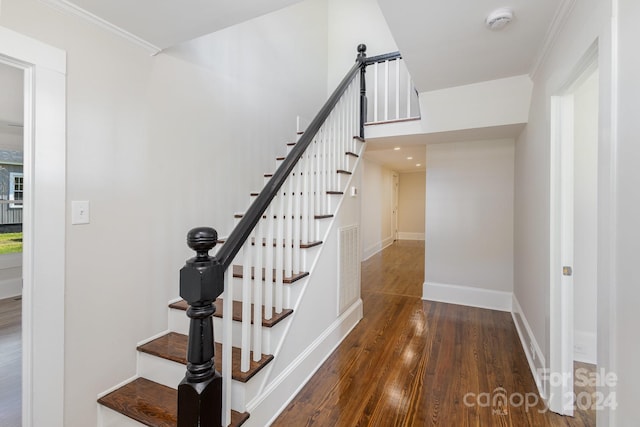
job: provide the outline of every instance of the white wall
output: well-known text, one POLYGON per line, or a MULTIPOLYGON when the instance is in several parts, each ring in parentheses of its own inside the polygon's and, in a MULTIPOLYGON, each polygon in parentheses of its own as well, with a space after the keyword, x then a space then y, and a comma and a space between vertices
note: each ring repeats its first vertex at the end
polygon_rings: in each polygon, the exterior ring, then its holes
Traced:
POLYGON ((511 293, 513 288, 513 206, 514 140, 500 140, 437 144, 427 146, 426 193, 429 199, 426 210, 425 289, 432 285, 456 286, 511 293))
POLYGON ((178 294, 178 270, 191 254, 184 241, 190 227, 212 224, 223 234, 230 230, 232 212, 246 208, 250 190, 259 188, 263 173, 273 169, 275 153, 283 153, 286 140, 294 137, 295 115, 317 109, 326 96, 326 67, 303 59, 310 49, 321 64, 326 58, 327 44, 326 3, 316 0, 294 6, 299 13, 286 9, 257 19, 238 29, 227 29, 216 38, 211 48, 226 55, 215 70, 165 53, 151 58, 145 51, 79 18, 65 15, 34 0, 3 0, 0 24, 67 51, 67 199, 91 201, 91 225, 67 227, 66 239, 65 340, 65 426, 88 426, 96 424, 96 395, 135 374, 135 344, 167 328, 167 301, 178 294), (283 31, 297 35, 283 42, 283 31))
POLYGON ((574 359, 589 363, 596 363, 597 311, 597 187, 598 115, 598 76, 596 72, 574 92, 574 119, 575 123, 574 140, 574 259, 573 272, 574 294, 574 359))
POLYGON ((23 73, 20 69, 0 63, 0 149, 18 151, 22 151, 23 147, 23 133, 22 128, 10 126, 6 126, 6 123, 12 123, 23 124, 24 105, 23 100, 23 73))
MULTIPOLYGON (((611 1, 585 0, 573 4, 572 12, 565 21, 560 23, 558 35, 551 44, 544 61, 533 76, 534 86, 528 125, 516 141, 515 220, 515 270, 514 293, 522 308, 522 312, 545 359, 549 361, 550 255, 550 139, 551 97, 563 93, 585 54, 594 43, 598 45, 600 129, 598 155, 598 366, 608 371, 614 369, 615 338, 607 322, 616 310, 610 294, 613 279, 615 257, 610 247, 614 229, 615 197, 610 191, 613 177, 612 142, 612 68, 611 1)), ((631 31, 627 41, 631 45, 638 39, 637 22, 633 25, 629 20, 631 31)), ((598 426, 609 425, 608 411, 598 411, 598 426)), ((628 421, 617 425, 633 425, 638 423, 628 421)), ((629 339, 627 344, 630 351, 633 345, 629 339)), ((624 230, 627 236, 631 230, 624 230)))
MULTIPOLYGON (((438 90, 419 93, 421 120, 399 123, 383 126, 372 126, 367 128, 367 138, 371 138, 419 134, 433 134, 465 130, 476 130, 514 126, 524 126, 527 122, 533 85, 529 75, 522 75, 438 90)), ((466 138, 456 140, 469 140, 468 135, 466 138)))
POLYGON ((329 54, 329 67, 328 90, 333 91, 349 69, 354 64, 357 54, 357 46, 362 43, 367 45, 367 56, 373 56, 398 51, 397 46, 376 0, 328 0, 329 26, 328 30, 329 38, 328 50, 329 54))
POLYGON ((399 173, 399 179, 398 212, 398 239, 424 240, 425 232, 425 214, 426 192, 426 174, 423 170, 419 172, 399 173))
POLYGON ((362 166, 363 166, 361 190, 362 215, 361 220, 362 255, 364 260, 373 255, 392 243, 394 239, 392 223, 393 195, 393 176, 394 172, 364 158, 362 166))
MULTIPOLYGON (((638 54, 638 41, 640 37, 640 3, 635 0, 619 0, 619 55, 618 70, 619 74, 618 99, 616 105, 618 109, 617 179, 617 214, 615 218, 617 241, 615 245, 616 298, 614 302, 615 318, 615 336, 611 338, 614 344, 616 357, 614 369, 618 373, 617 394, 619 406, 615 412, 615 425, 622 426, 640 425, 640 414, 637 403, 638 389, 640 382, 640 367, 637 362, 640 351, 640 342, 636 325, 640 324, 640 311, 637 306, 640 299, 640 290, 638 278, 638 254, 640 254, 640 227, 638 221, 640 217, 640 193, 637 188, 640 181, 640 146, 637 139, 640 134, 640 122, 638 118, 640 91, 640 58, 638 54)), ((598 332, 599 348, 603 333, 598 332)), ((602 354, 598 354, 598 361, 600 364, 602 354)))

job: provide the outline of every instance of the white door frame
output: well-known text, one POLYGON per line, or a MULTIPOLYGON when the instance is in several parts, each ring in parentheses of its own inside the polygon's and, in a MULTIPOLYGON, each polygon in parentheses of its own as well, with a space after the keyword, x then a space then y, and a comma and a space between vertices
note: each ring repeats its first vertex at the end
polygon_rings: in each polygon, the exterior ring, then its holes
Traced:
POLYGON ((396 171, 392 175, 393 184, 392 182, 392 199, 393 207, 392 214, 393 240, 394 242, 398 240, 398 215, 399 193, 399 175, 396 171))
POLYGON ((24 124, 24 176, 25 192, 23 211, 23 301, 22 324, 23 358, 22 377, 22 427, 44 426, 62 427, 64 412, 64 326, 66 182, 66 52, 0 26, 0 61, 24 70, 25 105, 24 124))
POLYGON ((598 67, 598 46, 596 41, 584 56, 557 95, 551 98, 550 203, 550 281, 549 320, 550 324, 549 337, 549 371, 545 377, 549 408, 554 412, 569 416, 573 415, 574 398, 573 361, 573 320, 574 316, 573 297, 573 276, 563 274, 563 266, 573 267, 573 194, 574 104, 573 93, 598 67))

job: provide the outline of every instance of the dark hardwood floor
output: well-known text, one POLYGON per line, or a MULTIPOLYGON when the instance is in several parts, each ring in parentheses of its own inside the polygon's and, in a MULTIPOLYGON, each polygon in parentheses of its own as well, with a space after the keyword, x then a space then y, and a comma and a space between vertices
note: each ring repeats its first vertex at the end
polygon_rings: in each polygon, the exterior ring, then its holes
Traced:
POLYGON ((21 362, 22 358, 21 325, 21 300, 14 298, 0 300, 0 427, 21 427, 21 362))
POLYGON ((575 418, 562 417, 546 411, 539 397, 515 328, 510 313, 425 301, 420 300, 424 275, 424 245, 418 242, 400 241, 363 263, 362 280, 362 296, 364 303, 364 318, 287 407, 273 425, 278 427, 321 426, 344 427, 363 426, 595 426, 595 413, 578 412, 575 418))

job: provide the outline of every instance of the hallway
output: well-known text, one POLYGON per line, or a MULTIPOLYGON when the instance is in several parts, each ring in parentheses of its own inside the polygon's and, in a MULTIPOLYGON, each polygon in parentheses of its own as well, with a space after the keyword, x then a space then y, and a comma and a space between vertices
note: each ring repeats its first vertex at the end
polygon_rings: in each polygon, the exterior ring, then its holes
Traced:
POLYGON ((517 426, 595 426, 595 413, 576 412, 576 418, 564 418, 544 410, 509 313, 420 300, 424 275, 424 242, 399 241, 362 264, 362 298, 364 302, 364 318, 322 366, 278 418, 272 426, 335 426, 340 427, 363 426, 517 426))

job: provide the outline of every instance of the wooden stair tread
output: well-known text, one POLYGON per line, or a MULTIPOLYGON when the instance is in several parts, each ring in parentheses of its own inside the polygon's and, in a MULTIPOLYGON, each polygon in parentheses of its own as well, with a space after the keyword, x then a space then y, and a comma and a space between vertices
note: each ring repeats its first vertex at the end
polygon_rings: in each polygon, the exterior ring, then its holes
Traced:
MULTIPOLYGON (((263 317, 262 320, 262 326, 270 328, 277 324, 288 316, 293 313, 293 309, 285 309, 280 313, 273 312, 271 319, 265 319, 264 314, 264 306, 262 312, 263 317)), ((234 321, 242 321, 242 302, 238 301, 233 301, 233 310, 232 317, 234 321)), ((223 318, 223 299, 219 298, 215 300, 216 311, 214 317, 223 318)), ((188 307, 187 301, 182 300, 177 302, 176 302, 169 305, 170 308, 186 311, 188 307)), ((253 305, 252 303, 251 314, 251 322, 254 323, 253 310, 253 305)))
POLYGON ((337 170, 338 175, 339 174, 352 175, 352 172, 351 172, 344 170, 337 170))
MULTIPOLYGON (((303 249, 308 249, 322 244, 322 241, 312 241, 314 242, 304 243, 300 242, 300 248, 303 249)), ((223 244, 225 243, 227 238, 222 238, 217 240, 217 244, 223 244)), ((266 238, 264 238, 262 242, 262 247, 266 246, 266 238)), ((273 247, 276 247, 277 243, 275 239, 274 239, 273 243, 273 247)), ((252 245, 255 246, 255 239, 252 240, 252 245)), ((282 246, 285 246, 284 242, 283 242, 282 246)))
MULTIPOLYGON (((144 378, 138 378, 99 399, 98 403, 150 427, 177 427, 177 390, 157 383, 144 378)), ((240 426, 249 418, 249 414, 232 411, 231 418, 231 426, 236 427, 240 426)))
MULTIPOLYGON (((283 284, 291 284, 309 275, 309 272, 301 272, 289 277, 283 277, 283 284)), ((239 265, 233 265, 233 278, 243 278, 243 267, 239 265)), ((251 278, 253 279, 255 278, 254 271, 254 267, 251 267, 251 278)), ((275 281, 275 270, 272 270, 272 280, 275 281)), ((265 278, 265 270, 263 267, 262 273, 263 281, 265 278)))
POLYGON ((330 195, 342 195, 345 193, 341 191, 327 191, 326 193, 330 195))
POLYGON ((356 141, 357 140, 364 143, 365 142, 367 141, 363 138, 359 136, 355 136, 353 137, 356 141))
POLYGON ((359 156, 358 154, 351 152, 346 152, 345 155, 354 157, 358 158, 359 156))
MULTIPOLYGON (((187 350, 188 336, 174 332, 171 332, 150 342, 138 347, 139 351, 179 363, 186 366, 187 362, 186 358, 187 350)), ((241 352, 239 348, 233 347, 232 352, 232 379, 242 382, 246 382, 251 378, 273 359, 273 355, 263 355, 260 361, 256 362, 251 358, 250 366, 248 372, 241 372, 240 365, 241 352)), ((222 345, 219 343, 215 343, 215 365, 217 370, 221 372, 222 364, 222 345)))

